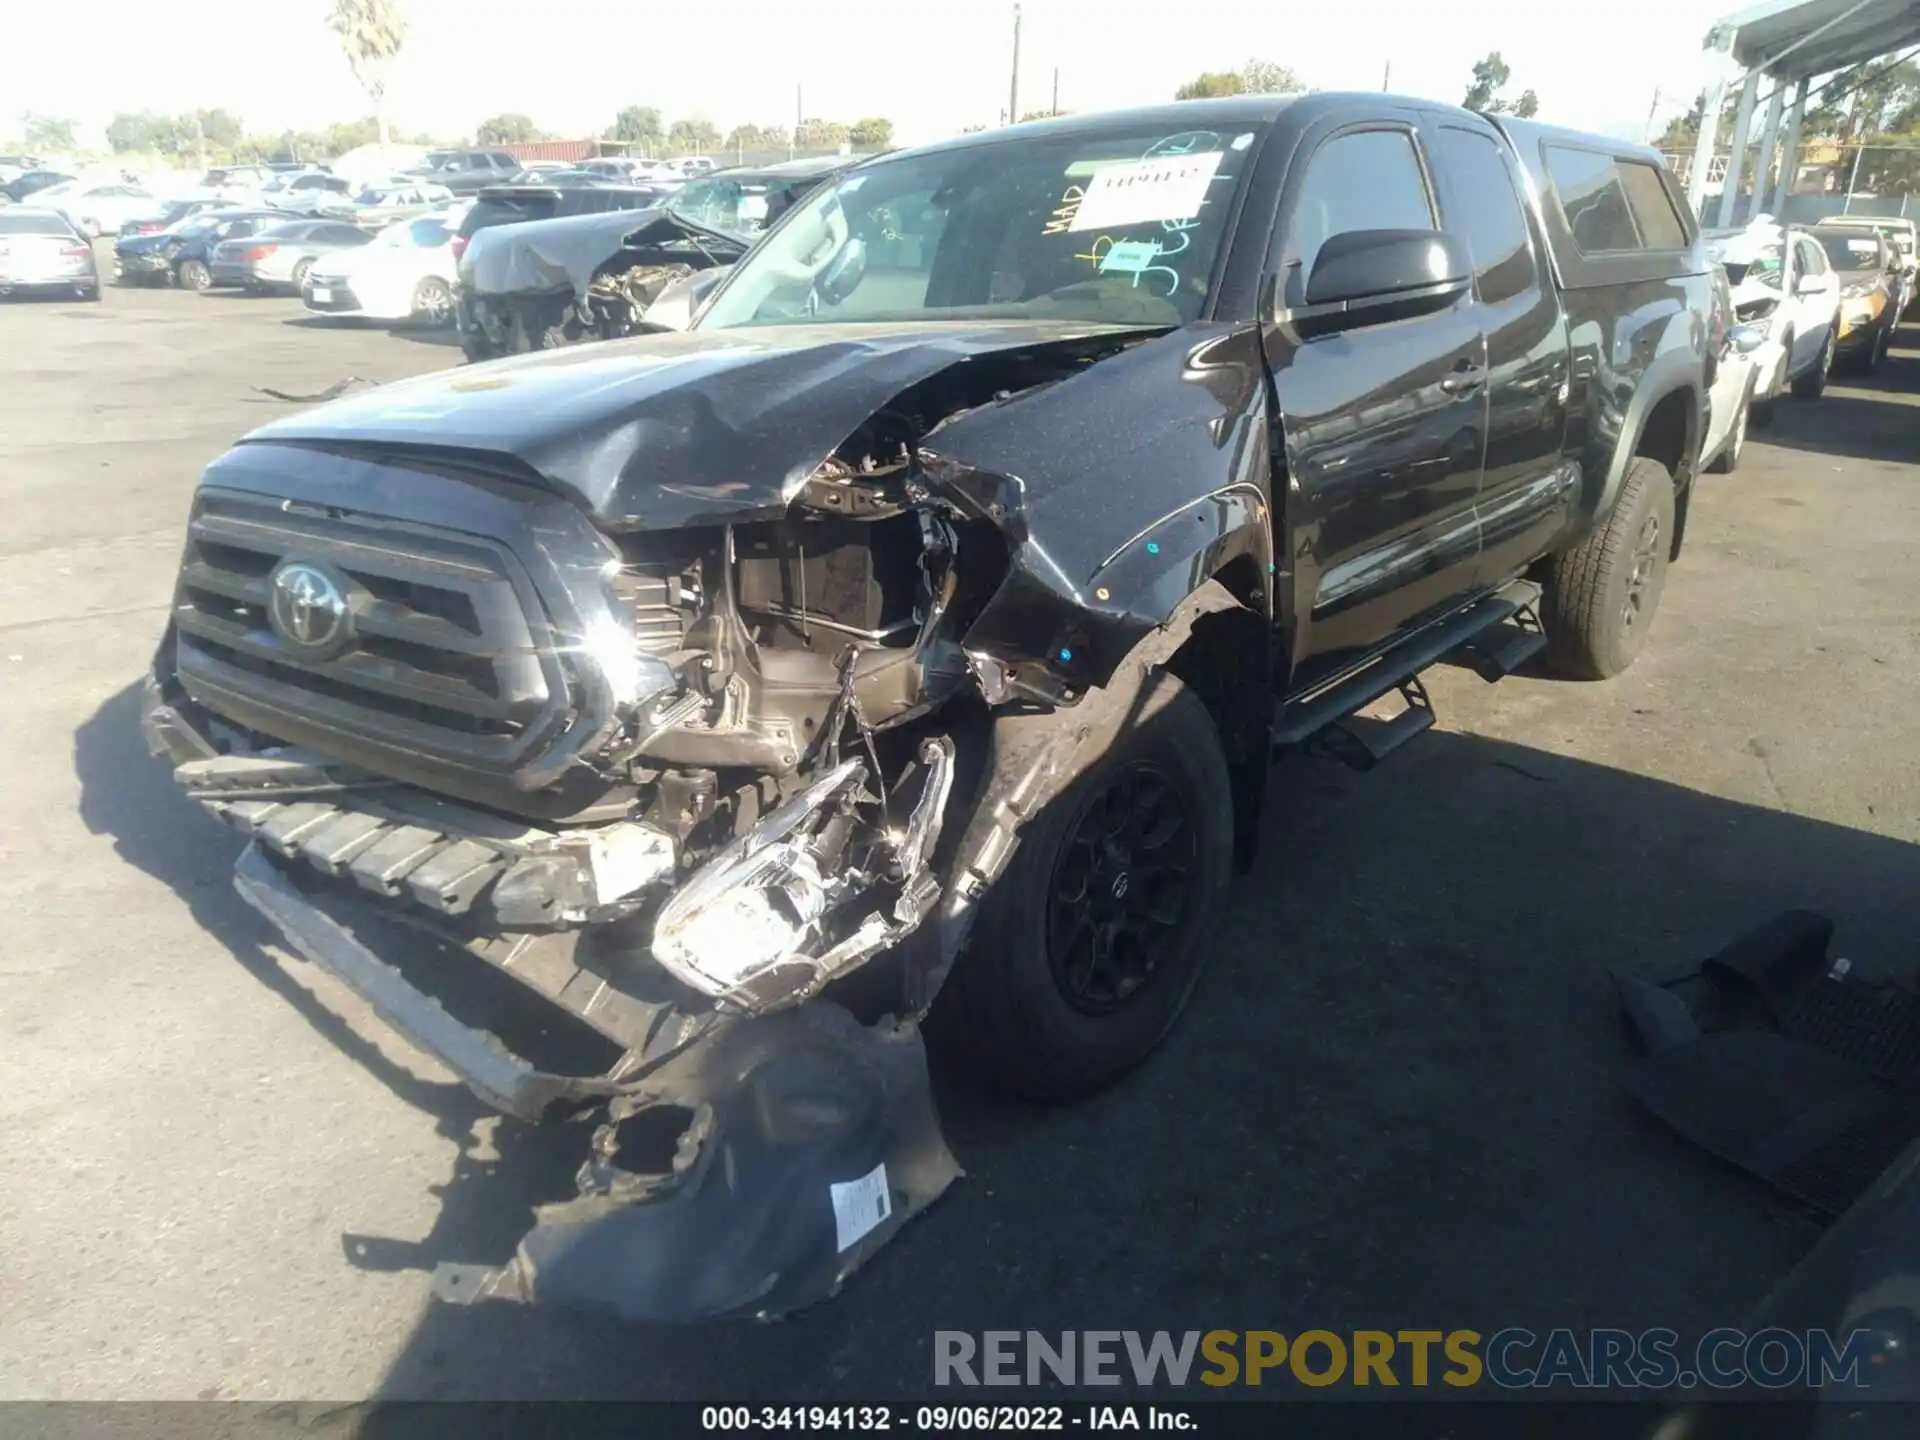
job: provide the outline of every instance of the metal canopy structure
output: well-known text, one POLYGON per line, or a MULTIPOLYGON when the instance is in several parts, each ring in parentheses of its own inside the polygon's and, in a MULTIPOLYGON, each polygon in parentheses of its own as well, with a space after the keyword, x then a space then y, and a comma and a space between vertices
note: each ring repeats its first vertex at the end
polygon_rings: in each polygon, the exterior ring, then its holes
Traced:
MULTIPOLYGON (((1761 212, 1761 190, 1777 152, 1782 158, 1770 208, 1782 213, 1798 163, 1800 132, 1812 79, 1920 44, 1920 0, 1771 0, 1722 18, 1709 32, 1704 45, 1744 70, 1716 223, 1733 225, 1747 151, 1752 144, 1754 115, 1763 78, 1772 81, 1765 119, 1761 128, 1755 190, 1748 217, 1761 212)), ((1689 181, 1689 200, 1699 213, 1717 137, 1719 116, 1728 84, 1723 74, 1710 83, 1689 181)))

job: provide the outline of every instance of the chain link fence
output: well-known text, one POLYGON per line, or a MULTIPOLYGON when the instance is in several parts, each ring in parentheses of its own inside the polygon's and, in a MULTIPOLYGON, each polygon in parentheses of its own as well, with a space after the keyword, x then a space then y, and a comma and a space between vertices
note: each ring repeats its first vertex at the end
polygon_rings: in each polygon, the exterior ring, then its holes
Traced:
MULTIPOLYGON (((1807 224, 1840 213, 1920 218, 1920 143, 1848 145, 1824 141, 1804 141, 1782 219, 1807 224)), ((1709 221, 1717 215, 1731 153, 1722 152, 1712 157, 1706 177, 1705 206, 1709 221)), ((1750 214, 1756 184, 1753 172, 1758 156, 1757 148, 1747 154, 1734 214, 1743 218, 1750 214)), ((1663 152, 1684 187, 1689 180, 1695 155, 1689 152, 1663 152)), ((1775 164, 1758 188, 1763 198, 1760 210, 1772 212, 1779 167, 1775 164)))

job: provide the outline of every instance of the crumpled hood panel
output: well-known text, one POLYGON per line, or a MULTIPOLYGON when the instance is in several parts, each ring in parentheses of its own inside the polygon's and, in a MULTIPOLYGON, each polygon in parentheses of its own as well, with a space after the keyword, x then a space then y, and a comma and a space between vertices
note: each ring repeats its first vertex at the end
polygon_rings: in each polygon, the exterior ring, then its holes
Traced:
POLYGON ((948 367, 984 355, 1126 332, 1133 327, 1063 322, 950 322, 919 325, 786 325, 650 335, 473 365, 390 384, 268 425, 242 442, 314 442, 369 451, 398 446, 509 456, 588 506, 607 529, 660 529, 778 516, 825 457, 894 395, 948 367))

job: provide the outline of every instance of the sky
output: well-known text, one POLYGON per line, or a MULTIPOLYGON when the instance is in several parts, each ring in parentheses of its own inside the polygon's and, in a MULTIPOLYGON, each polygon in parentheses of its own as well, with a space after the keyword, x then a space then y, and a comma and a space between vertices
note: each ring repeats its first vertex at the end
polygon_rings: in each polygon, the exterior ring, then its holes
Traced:
MULTIPOLYGON (((873 114, 892 118, 898 143, 923 143, 999 119, 1009 94, 1014 6, 995 0, 723 0, 700 7, 629 0, 396 0, 410 28, 389 80, 388 111, 395 126, 456 138, 495 113, 522 111, 547 132, 569 138, 601 133, 625 104, 656 105, 669 119, 701 113, 725 130, 741 122, 790 126, 799 92, 807 116, 847 122, 873 114)), ((1513 71, 1507 94, 1536 89, 1545 120, 1641 140, 1657 90, 1663 96, 1653 132, 1686 107, 1706 79, 1705 32, 1739 0, 1610 0, 1597 10, 1538 0, 1081 0, 1023 0, 1019 109, 1048 108, 1057 68, 1061 108, 1091 110, 1170 100, 1179 83, 1204 70, 1232 69, 1250 56, 1289 65, 1316 89, 1379 89, 1388 74, 1394 91, 1458 103, 1476 59, 1497 48, 1513 71)), ((34 63, 8 66, 0 87, 0 140, 14 134, 27 110, 75 118, 92 145, 115 110, 228 108, 257 134, 315 127, 371 112, 325 22, 329 0, 250 0, 223 23, 181 25, 181 9, 144 0, 91 0, 83 32, 100 43, 77 43, 70 12, 51 4, 18 5, 7 21, 7 50, 34 63)))

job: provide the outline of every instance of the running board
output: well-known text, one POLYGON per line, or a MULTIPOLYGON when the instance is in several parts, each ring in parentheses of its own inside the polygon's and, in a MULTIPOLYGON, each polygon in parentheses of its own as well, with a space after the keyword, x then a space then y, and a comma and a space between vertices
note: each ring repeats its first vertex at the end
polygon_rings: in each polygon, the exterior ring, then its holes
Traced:
POLYGON ((1274 750, 1281 751, 1319 740, 1318 747, 1356 768, 1365 769, 1433 726, 1434 714, 1418 675, 1432 665, 1457 652, 1488 680, 1497 680, 1525 663, 1546 644, 1534 608, 1541 594, 1538 584, 1517 580, 1416 633, 1395 650, 1283 707, 1274 735, 1274 750), (1381 721, 1356 713, 1396 690, 1406 702, 1405 711, 1381 721))

